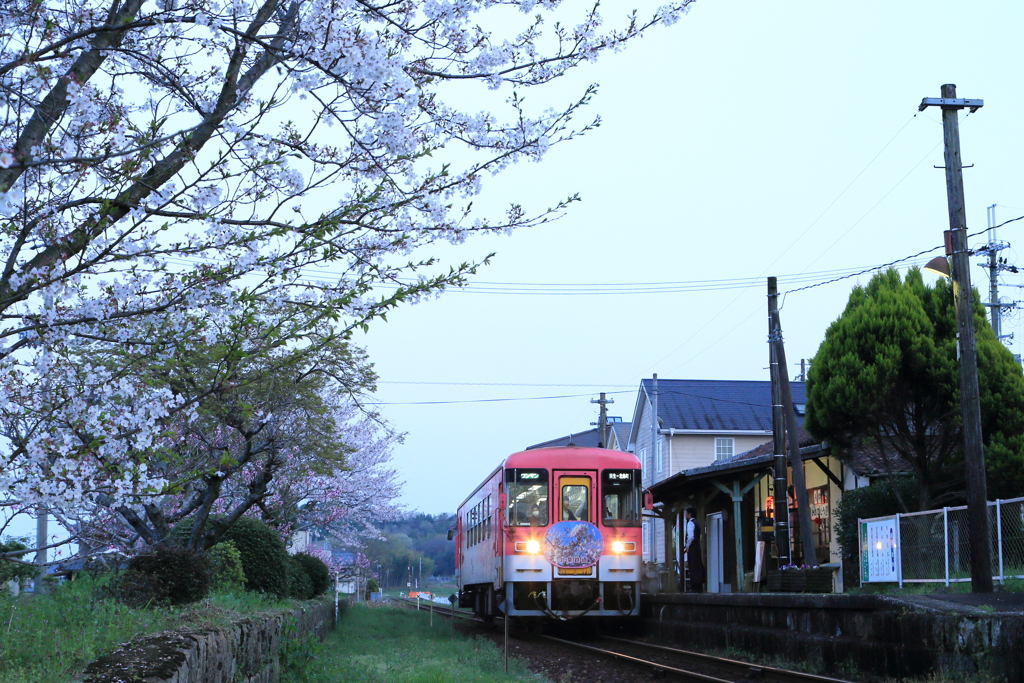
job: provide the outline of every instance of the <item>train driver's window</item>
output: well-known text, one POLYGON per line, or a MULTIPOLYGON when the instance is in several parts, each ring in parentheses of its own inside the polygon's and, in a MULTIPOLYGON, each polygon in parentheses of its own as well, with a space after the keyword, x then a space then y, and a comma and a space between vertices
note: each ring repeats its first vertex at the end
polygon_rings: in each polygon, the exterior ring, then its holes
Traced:
POLYGON ((641 496, 639 470, 605 470, 602 474, 602 513, 603 523, 607 526, 640 526, 640 500, 641 496))
POLYGON ((588 500, 588 486, 579 484, 562 485, 562 512, 561 519, 564 521, 589 521, 588 500))
POLYGON ((508 469, 506 473, 507 508, 506 518, 508 526, 547 526, 549 522, 548 515, 548 471, 540 469, 508 469))

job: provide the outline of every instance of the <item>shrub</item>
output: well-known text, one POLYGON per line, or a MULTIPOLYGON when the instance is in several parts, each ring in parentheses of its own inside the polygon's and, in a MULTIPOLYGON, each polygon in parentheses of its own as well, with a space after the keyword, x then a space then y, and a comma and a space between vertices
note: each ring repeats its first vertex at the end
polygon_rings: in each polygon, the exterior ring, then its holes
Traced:
POLYGON ((898 477, 874 482, 870 486, 845 491, 835 511, 836 521, 835 529, 838 542, 842 546, 844 557, 855 557, 859 553, 857 520, 890 515, 903 512, 895 493, 896 489, 911 511, 916 511, 918 500, 918 484, 913 477, 898 477))
POLYGON ((220 592, 238 592, 245 589, 245 576, 241 554, 232 541, 224 541, 210 549, 213 575, 213 589, 220 592))
POLYGON ((289 597, 301 600, 306 600, 310 599, 314 596, 312 580, 304 565, 293 555, 289 555, 288 558, 289 597))
POLYGON ((331 587, 331 576, 329 568, 320 558, 306 553, 300 552, 293 556, 296 561, 302 564, 312 583, 312 596, 315 597, 324 593, 331 587))
POLYGON ((369 600, 371 597, 371 593, 378 592, 380 591, 379 585, 375 579, 371 578, 366 581, 365 592, 366 594, 365 599, 369 600))
POLYGON ((213 580, 209 554, 171 545, 159 545, 136 555, 129 560, 127 570, 118 581, 118 593, 122 600, 130 604, 183 605, 203 599, 208 595, 213 580))
POLYGON ((253 518, 243 517, 236 521, 222 537, 221 542, 230 541, 234 544, 240 555, 245 578, 245 588, 250 591, 267 593, 284 599, 289 596, 288 555, 284 543, 277 532, 263 522, 253 518))

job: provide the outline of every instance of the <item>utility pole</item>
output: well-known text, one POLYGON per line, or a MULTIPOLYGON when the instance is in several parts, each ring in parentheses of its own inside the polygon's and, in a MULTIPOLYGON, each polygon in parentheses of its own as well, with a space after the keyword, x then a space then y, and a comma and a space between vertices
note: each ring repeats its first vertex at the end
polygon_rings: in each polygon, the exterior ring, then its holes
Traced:
MULTIPOLYGON (((787 369, 783 375, 783 369, 788 367, 782 335, 780 318, 777 306, 777 291, 769 300, 772 327, 769 341, 775 348, 775 355, 777 362, 777 381, 784 417, 786 440, 795 493, 800 530, 803 564, 810 566, 817 566, 817 561, 812 533, 808 498, 802 460, 800 455, 796 421, 787 369)), ((769 281, 769 290, 778 289, 772 277, 769 281)))
POLYGON ((607 404, 614 404, 614 399, 606 399, 606 393, 602 392, 599 399, 589 399, 592 404, 599 404, 599 419, 597 425, 599 429, 600 441, 599 447, 604 448, 608 448, 607 429, 608 425, 607 418, 607 404))
POLYGON ((38 572, 35 581, 35 592, 38 595, 43 593, 43 581, 46 574, 47 550, 43 548, 47 545, 48 529, 48 510, 44 508, 40 508, 37 513, 37 530, 36 535, 37 549, 35 561, 38 567, 38 572))
POLYGON ((990 290, 990 311, 991 325, 997 339, 1001 338, 1001 309, 998 296, 998 279, 999 265, 997 255, 999 248, 996 243, 995 224, 995 204, 987 207, 987 219, 989 231, 988 239, 990 290))
POLYGON ((959 109, 970 108, 972 113, 984 105, 981 99, 956 99, 956 85, 945 84, 941 86, 941 98, 924 98, 918 109, 922 111, 930 105, 942 108, 945 170, 952 255, 951 275, 956 314, 965 476, 968 516, 971 531, 968 535, 971 559, 972 592, 988 593, 993 591, 990 551, 990 526, 987 508, 987 490, 982 435, 974 324, 969 265, 958 119, 959 109))
MULTIPOLYGON (((790 563, 790 529, 788 499, 787 493, 788 479, 786 468, 785 441, 785 428, 783 408, 781 397, 781 384, 778 361, 774 342, 769 342, 774 456, 774 515, 775 537, 780 568, 790 563)), ((769 340, 774 337, 774 315, 777 305, 777 281, 775 277, 768 277, 769 340)))
POLYGON ((990 308, 990 314, 991 326, 997 339, 1012 339, 1013 334, 1003 335, 1001 331, 1001 322, 1002 310, 1015 307, 1015 302, 1001 303, 998 292, 998 276, 1000 272, 1005 271, 1017 273, 1018 267, 1006 263, 1006 258, 998 258, 998 252, 1010 246, 1008 242, 1003 242, 996 239, 996 230, 995 203, 987 208, 988 234, 988 244, 977 251, 988 252, 988 261, 977 264, 989 270, 989 302, 984 305, 990 308))
POLYGON ((654 372, 652 381, 651 412, 651 451, 649 455, 650 469, 649 483, 655 483, 654 476, 655 450, 657 446, 658 438, 658 376, 654 372))

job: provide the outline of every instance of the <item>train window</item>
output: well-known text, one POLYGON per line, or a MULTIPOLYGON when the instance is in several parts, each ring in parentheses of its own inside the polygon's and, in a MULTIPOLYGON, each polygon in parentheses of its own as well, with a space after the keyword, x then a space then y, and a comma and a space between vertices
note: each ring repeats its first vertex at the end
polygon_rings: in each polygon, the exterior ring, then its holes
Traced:
MULTIPOLYGON (((562 511, 561 516, 561 521, 589 521, 589 486, 585 484, 563 484, 561 488, 562 511)), ((580 478, 574 478, 577 482, 580 478)))
POLYGON ((506 524, 510 526, 548 526, 548 471, 541 469, 507 469, 505 488, 507 495, 506 524))
POLYGON ((603 521, 606 526, 640 526, 640 501, 641 495, 639 470, 605 470, 602 475, 602 511, 603 521))

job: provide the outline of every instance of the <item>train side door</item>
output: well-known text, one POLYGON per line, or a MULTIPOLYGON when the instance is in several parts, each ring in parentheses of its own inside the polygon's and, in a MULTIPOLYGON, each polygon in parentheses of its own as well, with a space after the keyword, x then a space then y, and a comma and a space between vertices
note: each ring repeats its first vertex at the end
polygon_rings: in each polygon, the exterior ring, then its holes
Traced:
POLYGON ((554 477, 557 483, 557 493, 553 497, 556 504, 554 515, 556 521, 581 521, 594 522, 596 515, 595 510, 594 489, 595 473, 584 471, 554 471, 554 477))

